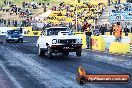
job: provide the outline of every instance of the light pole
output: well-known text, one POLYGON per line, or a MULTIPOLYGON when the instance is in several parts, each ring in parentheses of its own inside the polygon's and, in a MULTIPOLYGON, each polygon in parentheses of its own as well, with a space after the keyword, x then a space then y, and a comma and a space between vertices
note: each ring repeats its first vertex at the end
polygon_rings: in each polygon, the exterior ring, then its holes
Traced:
POLYGON ((76 16, 76 33, 77 31, 78 20, 77 17, 78 19, 77 14, 78 14, 77 11, 77 4, 76 7, 76 14, 75 12, 76 16))

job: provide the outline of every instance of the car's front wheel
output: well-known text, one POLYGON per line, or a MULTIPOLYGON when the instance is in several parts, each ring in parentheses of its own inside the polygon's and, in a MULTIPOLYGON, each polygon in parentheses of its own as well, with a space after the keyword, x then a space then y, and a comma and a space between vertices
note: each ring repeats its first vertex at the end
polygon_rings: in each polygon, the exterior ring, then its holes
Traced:
POLYGON ((79 57, 80 57, 82 52, 82 48, 78 48, 76 51, 76 55, 79 57))
POLYGON ((20 42, 23 43, 23 39, 21 39, 20 42))
POLYGON ((40 48, 39 49, 39 53, 38 51, 39 56, 45 56, 45 51, 40 48))
POLYGON ((47 46, 47 57, 50 58, 52 57, 52 50, 50 46, 47 46))

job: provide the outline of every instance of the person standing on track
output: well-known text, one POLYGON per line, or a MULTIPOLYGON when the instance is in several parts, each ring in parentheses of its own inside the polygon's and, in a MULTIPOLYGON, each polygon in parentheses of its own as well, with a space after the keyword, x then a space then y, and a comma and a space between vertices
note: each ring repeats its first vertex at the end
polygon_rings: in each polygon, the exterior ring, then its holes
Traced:
POLYGON ((113 28, 113 33, 115 37, 115 42, 120 42, 121 40, 122 32, 122 28, 120 24, 120 22, 117 22, 115 26, 113 28))
POLYGON ((91 49, 91 39, 92 31, 90 27, 91 25, 92 24, 88 24, 87 21, 85 21, 83 27, 82 26, 84 33, 85 31, 86 37, 87 49, 91 49))

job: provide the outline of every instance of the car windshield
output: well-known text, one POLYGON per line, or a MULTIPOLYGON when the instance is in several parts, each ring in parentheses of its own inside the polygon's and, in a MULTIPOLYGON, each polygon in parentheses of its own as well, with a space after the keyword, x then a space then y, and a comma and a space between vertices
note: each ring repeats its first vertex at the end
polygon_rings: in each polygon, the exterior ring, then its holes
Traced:
POLYGON ((11 30, 6 33, 10 34, 20 34, 20 31, 16 30, 11 30))
POLYGON ((47 36, 52 35, 59 35, 57 34, 61 31, 69 31, 68 28, 51 28, 47 30, 47 36))

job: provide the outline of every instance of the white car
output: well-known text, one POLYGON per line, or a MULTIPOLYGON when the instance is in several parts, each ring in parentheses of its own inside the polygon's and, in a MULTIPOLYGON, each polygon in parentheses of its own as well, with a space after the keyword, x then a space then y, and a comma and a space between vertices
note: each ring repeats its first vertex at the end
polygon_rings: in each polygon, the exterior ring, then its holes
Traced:
POLYGON ((81 56, 82 48, 82 38, 80 36, 76 36, 71 33, 67 27, 49 27, 51 28, 46 28, 46 29, 42 31, 42 33, 39 38, 37 42, 37 45, 39 49, 38 51, 40 56, 46 55, 44 54, 47 53, 47 56, 50 57, 52 56, 52 53, 58 54, 56 53, 62 53, 64 55, 69 55, 69 52, 76 52, 77 57, 78 56, 81 56))

